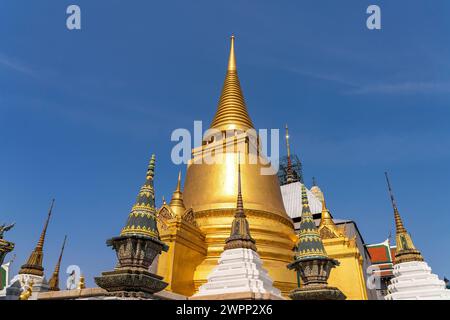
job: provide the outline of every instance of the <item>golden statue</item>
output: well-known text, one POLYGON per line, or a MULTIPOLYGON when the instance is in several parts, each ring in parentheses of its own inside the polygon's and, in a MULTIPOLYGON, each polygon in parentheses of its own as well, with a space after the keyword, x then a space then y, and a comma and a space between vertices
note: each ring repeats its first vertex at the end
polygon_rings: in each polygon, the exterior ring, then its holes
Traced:
POLYGON ((31 296, 33 291, 33 287, 34 283, 33 280, 30 280, 28 283, 28 284, 22 293, 19 298, 19 300, 28 300, 31 296))

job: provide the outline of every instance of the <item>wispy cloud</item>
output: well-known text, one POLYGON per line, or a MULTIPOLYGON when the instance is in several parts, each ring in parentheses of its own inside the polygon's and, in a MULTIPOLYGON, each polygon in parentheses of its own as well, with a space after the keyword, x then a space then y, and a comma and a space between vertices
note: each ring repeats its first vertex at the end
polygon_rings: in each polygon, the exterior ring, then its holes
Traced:
POLYGON ((34 72, 32 69, 22 62, 16 59, 8 57, 8 56, 0 52, 0 67, 8 68, 9 69, 24 74, 34 76, 34 72))
POLYGON ((404 83, 382 84, 373 84, 362 86, 353 90, 346 92, 349 94, 353 94, 358 95, 379 93, 380 94, 418 94, 450 93, 450 82, 402 82, 404 83))

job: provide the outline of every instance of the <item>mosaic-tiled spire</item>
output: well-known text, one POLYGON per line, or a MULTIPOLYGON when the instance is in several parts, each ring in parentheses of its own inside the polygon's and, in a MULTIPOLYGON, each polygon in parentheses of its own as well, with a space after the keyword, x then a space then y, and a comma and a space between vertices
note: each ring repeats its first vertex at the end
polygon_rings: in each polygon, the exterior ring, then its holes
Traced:
POLYGON ((257 251, 254 239, 250 236, 249 224, 244 211, 243 200, 242 196, 241 183, 241 178, 240 161, 238 164, 238 184, 237 207, 234 219, 232 223, 231 232, 230 237, 226 241, 225 250, 230 249, 245 248, 257 251))
POLYGON ((43 255, 44 255, 43 251, 45 240, 47 230, 49 222, 51 217, 54 204, 55 200, 53 199, 51 204, 45 224, 40 237, 37 244, 35 248, 32 252, 26 264, 22 265, 19 274, 30 274, 38 276, 44 276, 43 270, 44 272, 43 263, 43 255))
POLYGON ((152 155, 148 168, 146 180, 139 193, 129 215, 126 225, 122 230, 120 236, 137 235, 154 238, 159 240, 159 234, 157 228, 155 202, 155 198, 153 182, 154 178, 155 162, 155 155, 152 155))
POLYGON ((307 192, 306 188, 304 184, 302 184, 302 215, 298 235, 299 238, 296 247, 296 259, 299 260, 315 258, 328 258, 326 253, 321 239, 317 228, 313 219, 313 216, 310 209, 307 196, 307 192))
POLYGON ((404 226, 396 204, 390 182, 388 176, 387 172, 385 172, 385 175, 388 187, 390 197, 393 208, 396 228, 396 245, 395 262, 396 264, 404 262, 415 261, 422 261, 424 260, 419 250, 416 249, 413 243, 410 235, 404 226))
POLYGON ((59 285, 59 275, 61 263, 64 251, 67 238, 67 236, 65 236, 61 250, 60 255, 54 270, 53 274, 48 283, 50 292, 51 291, 58 291, 60 290, 59 285))

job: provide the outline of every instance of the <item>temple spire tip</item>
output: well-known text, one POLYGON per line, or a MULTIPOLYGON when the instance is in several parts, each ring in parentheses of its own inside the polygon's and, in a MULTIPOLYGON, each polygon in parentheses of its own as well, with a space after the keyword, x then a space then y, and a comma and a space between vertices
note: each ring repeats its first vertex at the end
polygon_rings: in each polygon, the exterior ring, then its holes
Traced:
POLYGON ((234 47, 235 41, 235 37, 233 34, 230 38, 231 45, 230 48, 230 53, 228 67, 228 71, 235 71, 237 70, 236 65, 235 51, 234 47))

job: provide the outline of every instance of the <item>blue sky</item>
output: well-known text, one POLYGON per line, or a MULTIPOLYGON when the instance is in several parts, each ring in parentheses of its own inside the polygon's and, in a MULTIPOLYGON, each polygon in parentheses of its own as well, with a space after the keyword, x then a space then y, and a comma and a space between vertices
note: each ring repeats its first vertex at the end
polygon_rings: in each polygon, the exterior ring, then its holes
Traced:
POLYGON ((239 75, 251 117, 258 128, 281 128, 288 122, 293 150, 303 160, 306 182, 314 175, 326 196, 328 205, 336 218, 355 220, 367 243, 381 242, 395 229, 383 172, 389 171, 400 211, 416 244, 437 274, 450 276, 450 260, 448 256, 450 215, 447 202, 450 197, 450 23, 446 14, 450 8, 448 1, 323 1, 217 1, 38 1, 9 0, 0 2, 0 222, 17 222, 16 227, 6 237, 16 243, 14 271, 25 261, 37 241, 52 197, 56 198, 54 216, 49 227, 44 262, 48 278, 53 270, 64 235, 69 234, 63 265, 78 264, 86 275, 88 285, 93 285, 93 277, 115 266, 115 253, 104 244, 106 239, 119 234, 145 175, 147 162, 152 152, 157 154, 156 195, 159 203, 162 196, 170 197, 180 168, 170 162, 171 132, 177 128, 192 129, 194 120, 203 120, 207 126, 214 115, 226 67, 230 35, 235 33, 239 75), (68 31, 65 26, 67 5, 77 3, 82 9, 82 31, 68 31), (366 7, 371 4, 379 4, 382 11, 382 30, 370 31, 365 27, 366 7))

